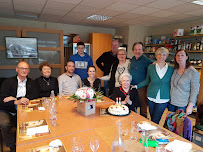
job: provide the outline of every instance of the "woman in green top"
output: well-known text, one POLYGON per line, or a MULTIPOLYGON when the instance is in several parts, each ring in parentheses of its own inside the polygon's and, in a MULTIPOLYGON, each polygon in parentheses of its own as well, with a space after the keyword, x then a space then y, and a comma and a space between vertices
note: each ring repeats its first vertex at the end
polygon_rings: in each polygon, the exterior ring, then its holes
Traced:
POLYGON ((168 49, 162 47, 158 49, 157 50, 155 54, 156 60, 157 58, 156 64, 152 64, 148 66, 147 75, 145 80, 141 82, 137 85, 137 88, 141 88, 148 85, 149 83, 148 91, 147 89, 147 94, 149 110, 151 118, 152 121, 158 124, 167 105, 170 98, 170 83, 171 77, 173 73, 173 67, 168 65, 165 61, 167 58, 169 54, 169 53, 168 49))

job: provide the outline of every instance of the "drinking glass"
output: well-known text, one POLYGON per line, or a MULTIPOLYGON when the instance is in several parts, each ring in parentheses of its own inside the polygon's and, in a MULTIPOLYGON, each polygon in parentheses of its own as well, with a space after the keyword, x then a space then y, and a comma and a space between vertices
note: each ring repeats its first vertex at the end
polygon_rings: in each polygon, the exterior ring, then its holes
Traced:
POLYGON ((165 151, 164 147, 156 147, 156 152, 165 152, 165 151))
POLYGON ((90 142, 90 147, 93 152, 96 152, 98 150, 99 146, 99 141, 98 137, 91 137, 90 142))
POLYGON ((121 127, 121 134, 124 138, 127 134, 128 136, 128 129, 124 127, 121 127))
POLYGON ((137 141, 139 133, 139 132, 138 128, 133 128, 135 129, 131 129, 129 135, 130 133, 130 140, 136 140, 137 141))
POLYGON ((79 137, 74 137, 71 139, 72 151, 73 152, 84 152, 84 147, 81 142, 81 138, 79 137))

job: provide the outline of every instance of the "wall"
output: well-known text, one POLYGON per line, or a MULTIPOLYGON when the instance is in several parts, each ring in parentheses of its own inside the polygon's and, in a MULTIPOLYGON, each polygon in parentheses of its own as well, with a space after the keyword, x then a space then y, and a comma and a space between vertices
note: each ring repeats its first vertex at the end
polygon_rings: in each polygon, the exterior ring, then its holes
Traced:
POLYGON ((26 27, 41 28, 54 29, 58 30, 62 30, 64 31, 64 35, 75 34, 79 34, 81 40, 85 42, 88 42, 89 40, 89 34, 92 33, 103 33, 115 35, 115 29, 111 28, 106 28, 87 26, 76 25, 57 23, 46 22, 36 21, 26 20, 18 19, 4 18, 0 18, 0 26, 21 26, 26 27))
POLYGON ((194 20, 182 22, 178 22, 171 24, 158 26, 149 28, 148 34, 151 35, 163 35, 163 34, 167 35, 171 35, 172 32, 173 34, 174 29, 185 29, 186 33, 189 34, 186 32, 189 32, 192 25, 193 26, 202 25, 203 23, 203 19, 197 19, 199 20, 194 20))

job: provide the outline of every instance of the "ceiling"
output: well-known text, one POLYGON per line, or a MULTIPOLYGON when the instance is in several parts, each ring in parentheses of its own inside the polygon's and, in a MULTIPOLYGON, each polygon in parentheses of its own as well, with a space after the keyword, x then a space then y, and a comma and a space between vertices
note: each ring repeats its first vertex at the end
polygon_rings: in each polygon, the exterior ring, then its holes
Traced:
POLYGON ((203 6, 198 5, 190 3, 193 0, 0 0, 0 17, 13 18, 28 19, 42 21, 71 24, 87 25, 91 26, 108 27, 116 28, 133 24, 138 24, 146 26, 154 26, 171 23, 180 22, 201 18, 203 17, 203 6), (113 17, 105 21, 93 21, 85 19, 89 16, 94 14, 103 15, 113 17), (38 16, 38 19, 23 17, 15 16, 18 14, 38 16))

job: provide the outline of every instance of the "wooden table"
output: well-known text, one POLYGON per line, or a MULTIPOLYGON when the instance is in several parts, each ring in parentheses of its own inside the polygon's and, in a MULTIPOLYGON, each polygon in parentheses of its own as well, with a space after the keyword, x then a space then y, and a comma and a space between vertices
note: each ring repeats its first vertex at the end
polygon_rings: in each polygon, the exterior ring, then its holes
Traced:
MULTIPOLYGON (((115 102, 105 97, 104 98, 105 102, 96 104, 96 113, 88 116, 83 116, 77 112, 77 104, 72 102, 72 100, 66 99, 64 97, 62 101, 57 102, 58 118, 57 122, 57 126, 53 127, 50 123, 49 118, 49 114, 47 110, 43 111, 23 112, 20 106, 18 107, 17 124, 17 139, 16 143, 17 147, 17 152, 22 152, 32 148, 48 145, 52 140, 56 139, 60 139, 65 147, 67 152, 71 151, 70 140, 74 137, 81 137, 84 147, 86 152, 91 152, 89 144, 91 136, 95 136, 95 135, 99 137, 100 145, 98 152, 110 152, 112 143, 116 135, 116 122, 119 121, 124 125, 130 127, 130 123, 133 121, 139 122, 144 121, 148 121, 155 125, 154 123, 143 117, 133 112, 129 115, 124 117, 110 116, 100 116, 100 108, 106 108, 115 102), (30 121, 40 120, 41 119, 46 119, 48 123, 51 134, 36 138, 33 139, 20 141, 18 136, 19 130, 19 123, 30 121)), ((188 141, 181 137, 173 133, 170 133, 177 139, 188 142, 188 141)), ((194 150, 203 150, 202 148, 192 143, 194 150)), ((150 148, 150 151, 155 151, 155 148, 150 148)), ((140 148, 139 143, 137 142, 140 148)), ((134 150, 137 151, 137 149, 134 150)))

